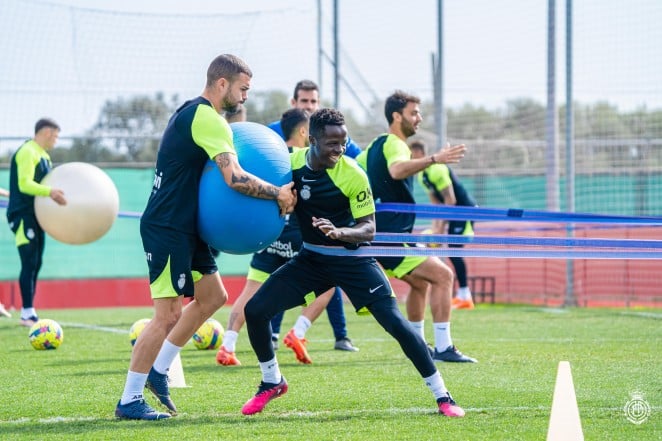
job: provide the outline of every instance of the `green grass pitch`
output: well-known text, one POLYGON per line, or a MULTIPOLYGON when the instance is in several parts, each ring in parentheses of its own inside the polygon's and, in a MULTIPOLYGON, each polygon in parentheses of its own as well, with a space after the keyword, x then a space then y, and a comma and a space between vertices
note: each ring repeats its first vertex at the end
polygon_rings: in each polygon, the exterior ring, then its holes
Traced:
MULTIPOLYGON (((0 320, 0 440, 9 440, 377 440, 542 440, 546 438, 558 361, 570 361, 585 440, 662 440, 662 312, 658 310, 584 309, 548 309, 525 306, 479 305, 474 311, 455 311, 451 333, 460 350, 479 359, 479 364, 438 364, 449 390, 468 413, 462 420, 437 416, 435 402, 415 370, 395 342, 369 317, 357 316, 347 307, 349 335, 360 349, 359 353, 334 352, 331 329, 324 315, 307 334, 313 365, 298 365, 292 352, 281 344, 277 356, 291 389, 285 396, 270 403, 262 414, 246 418, 239 413, 242 405, 255 391, 261 376, 244 329, 240 334, 237 352, 243 366, 222 367, 215 364, 215 351, 200 351, 189 343, 181 353, 187 387, 171 390, 181 414, 163 422, 117 421, 112 414, 123 387, 131 350, 127 332, 134 320, 151 316, 151 308, 134 308, 79 310, 41 310, 40 316, 58 321, 66 334, 61 348, 53 351, 36 351, 28 344, 27 329, 18 325, 17 317, 0 320), (647 420, 640 424, 629 422, 623 409, 635 391, 643 394, 652 411, 647 420)), ((283 326, 286 331, 295 320, 298 310, 288 311, 283 326)), ((230 307, 224 307, 213 316, 225 325, 230 307)), ((432 340, 431 319, 426 320, 428 342, 432 340)), ((156 406, 155 400, 146 392, 149 402, 156 406)))

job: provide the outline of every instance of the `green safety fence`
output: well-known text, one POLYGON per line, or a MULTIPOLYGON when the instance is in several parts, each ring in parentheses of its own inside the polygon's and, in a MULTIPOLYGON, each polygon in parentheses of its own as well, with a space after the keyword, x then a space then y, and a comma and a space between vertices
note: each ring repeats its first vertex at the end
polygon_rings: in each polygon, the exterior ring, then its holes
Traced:
MULTIPOLYGON (((110 231, 102 238, 91 244, 67 246, 48 237, 40 279, 124 278, 147 277, 147 266, 144 260, 138 219, 121 217, 117 219, 110 231)), ((620 175, 576 176, 576 208, 576 212, 628 215, 659 215, 662 211, 662 173, 652 173, 644 175, 620 175)), ((486 207, 519 208, 545 210, 546 183, 544 176, 472 176, 461 179, 465 186, 475 197, 480 205, 486 207)), ((117 187, 120 197, 120 210, 139 212, 143 210, 153 182, 153 169, 104 168, 117 187)), ((0 280, 15 280, 20 269, 18 254, 14 244, 14 237, 4 220, 4 209, 0 209, 5 227, 0 229, 0 280)), ((219 267, 222 275, 245 275, 250 259, 250 255, 241 256, 221 254, 219 258, 219 267)), ((4 169, 0 171, 0 187, 8 187, 9 171, 4 169)), ((421 203, 428 203, 428 198, 416 183, 416 200, 421 203)), ((430 220, 422 220, 418 226, 424 227, 430 220)))

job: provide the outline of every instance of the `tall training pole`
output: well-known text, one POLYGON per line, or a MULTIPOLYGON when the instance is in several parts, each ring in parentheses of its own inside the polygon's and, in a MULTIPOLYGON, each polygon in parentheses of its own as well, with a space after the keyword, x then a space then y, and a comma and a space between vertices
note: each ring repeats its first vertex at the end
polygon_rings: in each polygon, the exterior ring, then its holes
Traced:
MULTIPOLYGON (((566 0, 566 108, 565 117, 566 121, 565 134, 566 153, 565 157, 566 163, 565 171, 566 177, 566 211, 571 212, 575 212, 575 160, 574 137, 574 119, 573 96, 573 65, 572 61, 573 37, 573 13, 572 0, 566 0)), ((574 292, 574 262, 571 258, 566 261, 566 290, 564 306, 577 306, 577 299, 574 292)), ((566 228, 567 236, 574 237, 574 224, 569 223, 566 228)))
POLYGON ((446 142, 446 129, 444 109, 443 64, 444 66, 443 39, 443 0, 438 0, 437 11, 437 30, 438 38, 437 45, 436 68, 434 73, 435 79, 434 89, 435 95, 435 120, 437 127, 437 135, 438 143, 437 148, 443 147, 446 142))
POLYGON ((555 84, 556 80, 555 65, 555 50, 556 32, 555 21, 556 17, 555 10, 555 0, 548 0, 548 27, 547 50, 547 94, 546 127, 546 201, 547 209, 553 211, 559 211, 559 163, 558 128, 558 119, 556 105, 556 91, 555 84))
POLYGON ((339 31, 338 13, 339 5, 339 0, 333 0, 333 23, 334 29, 333 33, 334 47, 334 106, 337 110, 339 107, 339 86, 340 82, 339 59, 339 43, 338 39, 339 31))
POLYGON ((324 89, 322 84, 323 76, 323 58, 324 54, 323 45, 322 22, 322 0, 317 0, 317 35, 318 55, 317 61, 318 79, 317 83, 321 91, 324 89))

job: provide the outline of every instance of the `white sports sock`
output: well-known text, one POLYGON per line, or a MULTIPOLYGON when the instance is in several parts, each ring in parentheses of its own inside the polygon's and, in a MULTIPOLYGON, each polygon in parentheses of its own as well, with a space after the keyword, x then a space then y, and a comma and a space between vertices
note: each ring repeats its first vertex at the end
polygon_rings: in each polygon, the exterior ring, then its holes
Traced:
POLYGON ((282 377, 276 357, 271 360, 266 362, 260 362, 259 365, 262 372, 262 381, 266 383, 279 384, 282 378, 282 377))
POLYGON ((167 374, 173 361, 179 352, 180 352, 181 348, 173 344, 166 339, 163 344, 159 353, 154 363, 153 367, 155 371, 161 374, 167 374))
POLYGON ((426 385, 431 391, 436 399, 444 397, 448 392, 442 377, 438 370, 432 375, 424 379, 426 385))
POLYGON ((222 345, 227 351, 231 352, 235 352, 236 348, 236 344, 238 336, 238 332, 230 330, 229 330, 225 332, 223 339, 222 345))
POLYGON ((134 401, 141 400, 143 399, 143 393, 148 374, 146 374, 135 372, 129 370, 126 379, 124 391, 121 400, 121 404, 124 405, 134 401))
POLYGON ((450 333, 450 322, 440 322, 436 323, 433 323, 434 334, 435 340, 435 349, 439 352, 443 351, 453 344, 450 333))
POLYGON ((300 339, 305 338, 305 334, 312 324, 309 319, 302 315, 300 315, 297 320, 293 328, 295 336, 300 339))
POLYGON ((409 322, 414 329, 423 339, 425 342, 425 335, 424 320, 420 320, 422 321, 409 321, 409 322))
POLYGON ((22 308, 21 311, 21 319, 27 320, 28 319, 33 316, 38 316, 34 307, 30 307, 32 308, 22 308))
POLYGON ((472 295, 469 287, 460 287, 457 292, 457 298, 463 300, 470 300, 472 299, 472 295))

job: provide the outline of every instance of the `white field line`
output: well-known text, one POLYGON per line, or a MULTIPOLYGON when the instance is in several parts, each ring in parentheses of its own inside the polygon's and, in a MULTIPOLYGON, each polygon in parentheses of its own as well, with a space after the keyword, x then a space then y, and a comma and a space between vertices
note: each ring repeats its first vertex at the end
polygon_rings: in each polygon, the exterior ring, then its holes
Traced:
MULTIPOLYGON (((424 408, 418 407, 402 408, 380 409, 335 410, 307 411, 271 412, 265 415, 280 418, 286 417, 299 418, 309 418, 313 419, 331 415, 336 415, 340 417, 349 416, 358 416, 368 415, 372 416, 407 415, 436 415, 437 413, 433 406, 424 408)), ((39 424, 61 424, 83 422, 116 420, 116 418, 70 417, 55 416, 47 418, 22 418, 7 420, 0 420, 0 425, 6 425, 13 424, 17 425, 38 423, 39 424)), ((467 413, 521 412, 536 411, 549 412, 549 406, 499 406, 501 407, 464 408, 467 413)), ((236 412, 224 413, 208 412, 204 413, 200 412, 195 414, 179 413, 174 419, 198 420, 211 417, 234 418, 242 417, 239 407, 236 412)), ((622 407, 605 407, 601 408, 592 408, 591 411, 610 412, 623 412, 622 407)), ((651 406, 652 410, 656 412, 662 410, 661 406, 651 406)))
POLYGON ((60 322, 60 325, 64 327, 78 328, 91 330, 105 332, 120 334, 128 334, 130 330, 119 329, 117 328, 100 326, 87 324, 77 323, 60 322))
MULTIPOLYGON (((503 342, 529 342, 552 343, 569 343, 577 341, 583 341, 583 338, 547 338, 534 337, 530 338, 491 338, 487 340, 500 343, 503 342)), ((108 332, 118 334, 128 334, 129 330, 79 323, 71 323, 59 322, 63 327, 67 327, 85 329, 102 332, 108 332)), ((360 348, 361 343, 379 342, 394 341, 391 337, 385 334, 383 338, 363 338, 355 340, 356 346, 360 348)), ((616 339, 612 338, 606 339, 598 339, 592 340, 593 342, 608 341, 621 341, 625 342, 639 339, 624 337, 616 339)), ((312 340, 317 343, 334 343, 335 339, 326 338, 322 339, 316 339, 312 340)), ((662 319, 662 313, 658 316, 662 319)))
MULTIPOLYGON (((620 311, 615 314, 643 318, 662 319, 662 313, 651 312, 647 311, 620 311)), ((565 314, 571 311, 564 308, 556 308, 534 307, 524 308, 523 309, 531 311, 552 314, 565 314)))

